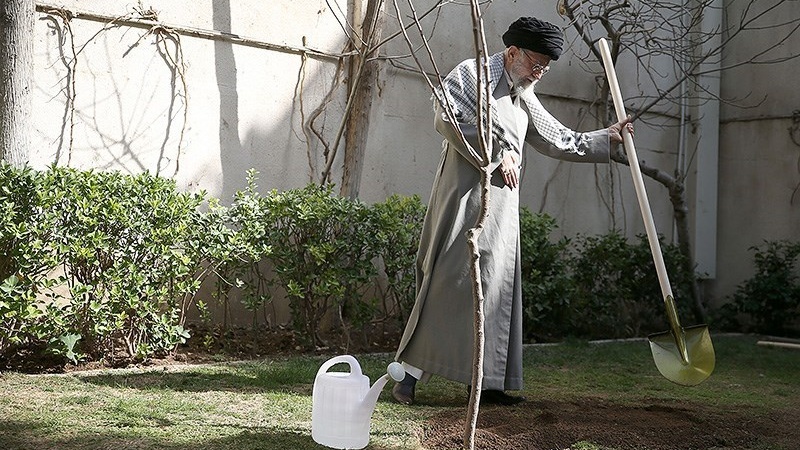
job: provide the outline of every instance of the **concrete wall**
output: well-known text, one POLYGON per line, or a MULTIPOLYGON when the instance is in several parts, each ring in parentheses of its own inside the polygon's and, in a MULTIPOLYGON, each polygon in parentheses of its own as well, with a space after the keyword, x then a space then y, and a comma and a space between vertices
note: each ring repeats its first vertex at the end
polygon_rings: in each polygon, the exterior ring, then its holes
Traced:
MULTIPOLYGON (((780 27, 751 32, 735 37, 723 53, 723 65, 732 66, 739 62, 753 60, 759 64, 735 67, 725 71, 721 82, 723 98, 731 101, 722 105, 720 127, 718 261, 721 267, 713 288, 720 294, 732 291, 738 283, 752 275, 753 270, 751 246, 761 245, 767 240, 800 240, 800 115, 800 90, 798 86, 800 36, 796 34, 786 41, 782 38, 798 24, 789 22, 800 17, 800 4, 796 2, 771 2, 756 2, 757 7, 748 16, 765 13, 760 19, 752 24, 753 28, 773 24, 790 23, 780 27), (778 3, 781 7, 768 10, 778 3), (767 47, 773 50, 762 54, 767 47)), ((745 5, 740 2, 730 2, 725 12, 727 24, 739 22, 745 5)))
MULTIPOLYGON (((96 13, 74 17, 67 29, 57 16, 39 13, 36 28, 35 168, 55 163, 84 168, 115 169, 136 173, 144 170, 175 178, 180 187, 190 190, 204 189, 224 201, 244 186, 246 169, 258 169, 262 189, 290 189, 318 180, 325 148, 301 124, 322 104, 336 77, 337 59, 324 56, 303 57, 296 49, 306 46, 332 54, 341 52, 346 42, 341 27, 351 1, 304 0, 300 2, 242 0, 150 2, 164 24, 247 37, 249 44, 221 37, 155 33, 139 26, 109 24, 103 16, 137 15, 128 4, 95 0, 65 0, 60 4, 75 11, 96 13), (173 38, 180 37, 180 54, 173 38), (70 102, 74 93, 74 119, 70 102)), ((799 70, 797 59, 779 65, 742 67, 722 73, 722 95, 754 106, 745 110, 723 102, 721 112, 716 274, 707 284, 707 297, 720 300, 753 272, 748 247, 769 239, 796 239, 799 222, 798 149, 788 136, 800 94, 789 78, 799 70)), ((415 70, 404 39, 397 37, 388 42, 379 55, 401 58, 381 59, 361 186, 361 198, 368 202, 380 201, 392 194, 418 194, 427 201, 441 149, 441 139, 433 130, 429 87, 415 70)), ((535 211, 546 211, 558 220, 560 234, 602 233, 614 227, 632 235, 645 232, 627 165, 585 165, 557 162, 530 150, 521 192, 523 203, 535 211)), ((595 104, 601 67, 568 28, 566 52, 537 87, 542 102, 565 124, 581 131, 604 127, 595 104)), ((424 19, 438 67, 445 73, 461 60, 473 56, 469 6, 450 2, 439 12, 424 19)), ((636 124, 636 145, 640 158, 670 174, 676 166, 679 132, 675 108, 665 107, 636 124)), ((564 27, 568 25, 549 2, 493 2, 485 11, 486 34, 490 52, 502 50, 500 35, 520 15, 534 15, 564 27)), ((625 98, 634 99, 650 87, 639 83, 643 70, 668 68, 672 62, 657 58, 638 65, 630 59, 619 61, 618 72, 625 98)), ((673 240, 672 212, 665 188, 647 178, 646 184, 658 231, 673 240)), ((724 64, 736 63, 776 39, 774 33, 755 31, 725 47, 724 64)), ((342 118, 346 91, 339 85, 317 120, 317 127, 331 142, 342 118)), ((397 13, 390 1, 386 8, 385 37, 398 29, 397 13)), ((768 20, 800 16, 798 2, 789 2, 768 20)), ((775 55, 789 56, 798 45, 797 39, 782 44, 775 55)), ((727 19, 736 18, 738 3, 726 0, 727 19)), ((427 10, 434 0, 414 1, 419 15, 427 10)), ((334 166, 334 181, 341 178, 341 154, 334 166)))
MULTIPOLYGON (((104 17, 139 17, 128 2, 67 0, 59 4, 78 14, 66 27, 56 15, 39 14, 36 27, 36 135, 38 151, 30 162, 38 168, 54 163, 83 168, 118 169, 133 173, 148 171, 176 179, 182 188, 207 190, 211 196, 226 199, 245 185, 245 170, 256 167, 264 187, 285 189, 305 185, 315 177, 322 155, 317 141, 306 138, 300 117, 314 112, 333 85, 337 59, 311 56, 305 60, 296 52, 271 50, 218 38, 193 37, 182 32, 168 34, 124 23, 116 26, 104 17), (302 104, 298 99, 302 81, 302 104), (71 102, 74 94, 74 121, 71 102)), ((231 33, 255 42, 302 48, 304 37, 309 47, 331 53, 339 53, 346 42, 336 19, 324 0, 304 0, 301 6, 285 2, 207 0, 151 2, 160 22, 175 26, 220 33, 231 33)), ((343 91, 337 90, 317 122, 329 134, 342 119, 343 91)), ((346 0, 329 2, 346 12, 346 0)))

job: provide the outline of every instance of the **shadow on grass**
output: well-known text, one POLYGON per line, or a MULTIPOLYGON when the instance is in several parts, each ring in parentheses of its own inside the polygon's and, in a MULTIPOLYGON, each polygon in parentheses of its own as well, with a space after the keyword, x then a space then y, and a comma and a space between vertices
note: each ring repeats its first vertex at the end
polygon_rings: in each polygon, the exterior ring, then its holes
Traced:
MULTIPOLYGON (((110 373, 78 377, 81 381, 89 384, 114 388, 138 389, 144 391, 158 390, 190 393, 223 392, 258 394, 272 393, 276 392, 311 397, 315 373, 304 376, 295 372, 265 371, 257 366, 243 365, 233 371, 197 369, 176 372, 152 371, 137 373, 110 373)), ((423 407, 448 408, 455 407, 465 407, 468 402, 468 394, 464 385, 440 379, 426 383, 419 383, 416 405, 423 407)), ((391 396, 392 380, 386 384, 379 397, 378 403, 398 404, 391 396)), ((371 377, 370 381, 374 383, 377 377, 371 377)))
POLYGON ((288 363, 251 362, 232 365, 213 365, 188 368, 155 368, 142 371, 117 371, 94 374, 78 374, 77 378, 85 383, 116 388, 125 388, 147 390, 168 390, 184 392, 199 392, 220 391, 258 393, 278 390, 310 395, 317 367, 311 363, 306 364, 301 361, 288 363))
MULTIPOLYGON (((147 390, 157 389, 184 392, 203 392, 218 391, 260 393, 272 391, 291 392, 306 395, 311 395, 313 383, 320 367, 329 357, 294 357, 294 358, 275 360, 256 360, 237 363, 226 363, 192 366, 174 366, 156 367, 134 370, 115 370, 92 373, 75 373, 76 378, 86 383, 102 386, 147 390)), ((384 355, 360 355, 363 373, 369 377, 372 384, 385 373, 386 361, 384 355)), ((345 371, 349 368, 343 364, 333 366, 332 371, 345 371)), ((387 390, 393 385, 390 381, 387 385, 387 390)))
MULTIPOLYGON (((0 448, 11 450, 21 450, 100 449, 207 450, 250 450, 295 449, 299 450, 328 448, 314 442, 309 432, 274 430, 257 427, 238 427, 232 431, 229 425, 220 426, 227 429, 229 436, 203 438, 181 441, 179 437, 173 440, 127 432, 119 429, 109 429, 99 433, 84 434, 54 433, 45 426, 34 422, 14 421, 2 420, 0 426, 0 448)), ((209 434, 219 434, 212 424, 209 434)))

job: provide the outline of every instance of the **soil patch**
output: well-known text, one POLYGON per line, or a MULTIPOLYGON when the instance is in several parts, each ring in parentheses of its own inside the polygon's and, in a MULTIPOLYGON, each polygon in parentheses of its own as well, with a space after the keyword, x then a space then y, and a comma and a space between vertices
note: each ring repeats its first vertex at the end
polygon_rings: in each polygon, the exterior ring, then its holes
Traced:
MULTIPOLYGON (((569 402, 547 401, 529 401, 515 407, 485 406, 481 408, 476 433, 476 449, 563 450, 578 442, 584 441, 621 450, 687 450, 691 449, 746 450, 757 448, 800 449, 800 413, 797 409, 765 413, 743 410, 720 410, 694 403, 654 400, 633 406, 613 404, 597 398, 585 398, 569 402)), ((433 418, 425 428, 422 445, 427 449, 450 449, 461 448, 465 411, 449 411, 433 418)))
POLYGON ((169 354, 140 360, 131 359, 124 351, 120 342, 113 357, 93 361, 82 361, 76 365, 50 352, 43 345, 11 349, 0 356, 0 371, 14 371, 33 374, 75 372, 101 369, 194 364, 259 359, 271 356, 314 355, 329 355, 349 353, 395 352, 401 331, 397 323, 375 323, 352 331, 348 338, 340 332, 323 335, 324 345, 312 346, 290 329, 279 327, 257 329, 236 327, 225 328, 209 328, 193 325, 188 326, 192 337, 169 354))

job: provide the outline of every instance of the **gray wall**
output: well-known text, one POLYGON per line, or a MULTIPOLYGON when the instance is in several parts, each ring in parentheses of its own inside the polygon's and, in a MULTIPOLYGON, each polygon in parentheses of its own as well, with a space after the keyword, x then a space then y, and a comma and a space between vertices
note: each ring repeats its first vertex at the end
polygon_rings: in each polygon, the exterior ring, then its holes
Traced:
MULTIPOLYGON (((304 60, 294 48, 309 47, 333 54, 341 52, 345 44, 341 23, 352 1, 303 0, 299 2, 242 0, 150 2, 162 22, 176 26, 238 35, 259 45, 185 34, 153 35, 146 28, 112 24, 102 18, 132 13, 126 4, 96 0, 66 0, 60 4, 83 13, 69 23, 72 34, 52 16, 38 13, 35 38, 36 74, 34 167, 55 163, 83 168, 117 169, 133 173, 148 171, 174 178, 184 190, 204 190, 224 201, 244 186, 246 169, 258 169, 262 189, 290 189, 318 180, 324 147, 301 124, 320 106, 333 85, 337 67, 335 58, 314 55, 304 60), (183 60, 179 60, 173 37, 179 35, 183 60), (78 60, 72 60, 73 41, 78 60), (74 91, 74 119, 70 102, 74 91)), ((719 107, 717 203, 710 215, 692 215, 693 222, 713 223, 712 232, 698 233, 696 239, 715 240, 704 260, 713 262, 713 276, 705 282, 707 298, 718 303, 752 272, 750 246, 777 239, 797 239, 800 222, 798 148, 789 133, 800 98, 795 80, 800 62, 792 58, 778 65, 748 65, 726 70, 718 79, 724 100, 719 107)), ((433 130, 429 88, 409 57, 381 61, 361 186, 361 198, 372 203, 395 193, 416 194, 427 200, 441 149, 441 139, 433 130)), ((546 211, 558 220, 560 234, 601 233, 615 227, 631 236, 645 232, 627 166, 570 164, 551 160, 531 150, 521 190, 523 203, 535 211, 546 211)), ((537 87, 542 102, 564 123, 580 131, 604 127, 595 104, 601 68, 568 28, 566 52, 537 87)), ((438 67, 444 72, 474 54, 468 6, 449 3, 440 13, 424 19, 438 67)), ((670 173, 676 168, 680 143, 677 110, 664 105, 636 125, 636 146, 641 160, 670 173)), ((534 15, 566 27, 550 2, 494 2, 486 9, 486 33, 490 52, 503 50, 499 35, 520 15, 534 15)), ((662 71, 673 63, 659 58, 640 66, 630 59, 618 62, 618 74, 630 106, 637 106, 637 96, 653 87, 639 82, 644 68, 662 71)), ((779 35, 767 29, 734 39, 724 50, 722 65, 735 65, 772 43, 779 35)), ((662 185, 645 180, 658 231, 674 240, 671 204, 662 185)), ((327 140, 332 140, 341 120, 346 90, 338 85, 316 122, 327 140)), ((693 207, 698 204, 697 153, 689 152, 689 194, 693 207)), ((790 2, 758 23, 776 23, 787 17, 800 17, 799 2, 790 2)), ((383 56, 405 56, 410 52, 400 36, 380 51, 383 56)), ((792 55, 799 43, 796 36, 762 59, 792 55)), ((398 29, 397 14, 389 1, 384 36, 398 29)), ((740 3, 726 0, 724 20, 735 20, 741 12, 740 3)), ((415 1, 419 13, 426 11, 433 0, 415 1)), ((334 165, 334 180, 341 178, 341 154, 334 165)), ((702 139, 697 151, 707 152, 708 140, 702 139)), ((700 167, 703 177, 711 169, 700 167)))
MULTIPOLYGON (((739 62, 750 60, 765 48, 776 47, 772 51, 756 57, 757 64, 735 67, 725 71, 721 79, 722 97, 732 101, 721 105, 720 129, 718 253, 719 271, 715 286, 718 294, 729 292, 739 283, 753 274, 751 246, 760 245, 766 240, 788 239, 794 241, 800 240, 800 135, 799 125, 800 91, 797 75, 800 71, 800 36, 796 35, 781 43, 778 39, 796 24, 754 32, 735 38, 723 53, 723 66, 732 66, 739 62)), ((781 7, 769 12, 752 26, 787 23, 800 17, 800 2, 784 2, 781 7)), ((727 2, 726 15, 728 21, 737 21, 743 12, 743 2, 727 2)), ((756 2, 759 13, 779 2, 756 2)))
MULTIPOLYGON (((264 188, 289 188, 303 186, 314 178, 312 169, 321 164, 319 142, 307 138, 301 124, 302 117, 315 111, 333 84, 337 59, 311 56, 305 61, 290 48, 302 48, 304 36, 309 47, 331 53, 339 53, 346 42, 338 23, 324 0, 299 2, 222 0, 150 2, 164 24, 206 32, 231 33, 254 43, 249 45, 218 38, 197 37, 181 32, 170 35, 150 33, 148 27, 115 26, 106 18, 137 16, 130 3, 86 0, 68 0, 60 4, 80 14, 69 23, 73 37, 55 16, 40 14, 36 27, 36 134, 38 149, 31 162, 39 168, 55 162, 83 168, 118 169, 133 173, 148 171, 176 179, 179 185, 192 190, 204 189, 217 198, 229 199, 235 191, 244 187, 246 169, 257 168, 264 188), (71 123, 70 92, 74 92, 74 129, 71 123), (256 44, 268 44, 286 47, 287 51, 264 48, 256 44), (180 38, 180 55, 173 37, 180 38), (296 101, 301 89, 303 102, 296 101), (78 56, 73 58, 73 43, 78 56)), ((328 135, 339 124, 342 115, 344 90, 337 89, 318 121, 328 135)), ((330 3, 346 9, 346 0, 330 3)))

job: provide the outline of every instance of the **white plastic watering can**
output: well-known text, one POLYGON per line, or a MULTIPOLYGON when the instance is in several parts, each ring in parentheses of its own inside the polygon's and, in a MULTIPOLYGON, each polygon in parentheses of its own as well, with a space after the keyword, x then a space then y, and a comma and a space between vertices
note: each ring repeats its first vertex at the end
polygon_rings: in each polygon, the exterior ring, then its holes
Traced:
POLYGON ((352 355, 340 355, 327 360, 319 369, 314 382, 312 396, 312 437, 315 442, 330 447, 340 449, 360 449, 366 447, 369 442, 370 419, 380 393, 390 377, 396 381, 401 381, 406 374, 401 364, 394 362, 387 367, 388 373, 379 378, 370 389, 370 379, 364 375, 358 362, 352 355), (331 367, 343 362, 350 366, 350 372, 327 372, 331 367))

